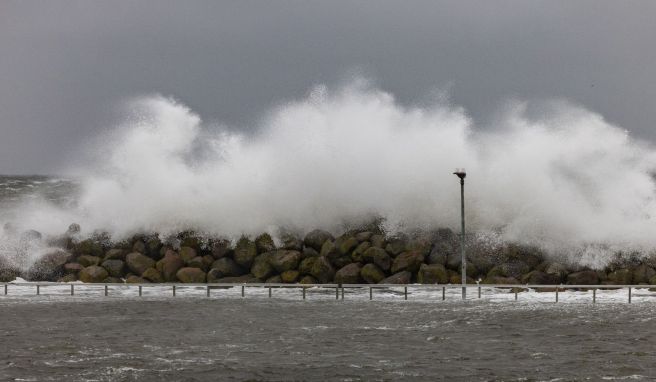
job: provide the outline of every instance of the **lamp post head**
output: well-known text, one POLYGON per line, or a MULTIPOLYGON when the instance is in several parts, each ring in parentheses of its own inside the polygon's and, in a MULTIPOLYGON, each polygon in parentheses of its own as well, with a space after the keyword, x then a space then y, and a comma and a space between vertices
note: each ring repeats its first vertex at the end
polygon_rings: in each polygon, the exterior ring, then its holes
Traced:
POLYGON ((456 175, 462 180, 466 177, 466 173, 465 168, 457 168, 453 174, 456 175))

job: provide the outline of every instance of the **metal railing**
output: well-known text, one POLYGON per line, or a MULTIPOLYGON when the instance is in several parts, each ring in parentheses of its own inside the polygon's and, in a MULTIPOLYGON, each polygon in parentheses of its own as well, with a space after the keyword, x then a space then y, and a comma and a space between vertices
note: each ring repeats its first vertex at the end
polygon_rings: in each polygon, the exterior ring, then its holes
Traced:
MULTIPOLYGON (((368 289, 370 301, 374 299, 374 290, 380 289, 387 290, 403 290, 404 299, 408 300, 408 289, 415 290, 441 290, 441 300, 446 300, 446 289, 459 289, 463 286, 458 284, 309 284, 263 283, 128 283, 124 284, 114 283, 68 283, 46 282, 19 282, 15 283, 1 283, 5 296, 9 294, 11 287, 33 287, 36 295, 41 295, 41 289, 54 286, 61 287, 66 286, 70 288, 70 295, 74 296, 77 288, 85 288, 102 287, 103 295, 109 296, 111 287, 130 288, 138 288, 138 295, 143 296, 144 288, 170 288, 172 296, 176 296, 177 288, 205 288, 207 297, 211 296, 210 290, 219 289, 241 288, 241 297, 246 297, 246 288, 263 288, 268 289, 268 296, 272 298, 272 290, 281 288, 290 289, 300 289, 302 299, 306 299, 307 289, 335 289, 335 299, 344 299, 344 289, 368 289)), ((480 299, 484 289, 510 289, 517 302, 519 293, 531 289, 536 291, 553 292, 555 296, 554 302, 559 302, 559 293, 568 290, 593 290, 592 302, 597 303, 597 290, 627 289, 627 302, 632 303, 632 293, 633 289, 651 288, 656 286, 644 285, 563 285, 505 284, 468 284, 466 288, 476 288, 480 299)))

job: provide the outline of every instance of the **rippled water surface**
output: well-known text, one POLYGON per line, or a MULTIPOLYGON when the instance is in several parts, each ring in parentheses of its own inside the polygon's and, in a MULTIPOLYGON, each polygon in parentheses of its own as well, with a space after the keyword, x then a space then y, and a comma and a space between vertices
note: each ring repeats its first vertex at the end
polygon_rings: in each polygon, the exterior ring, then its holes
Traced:
POLYGON ((568 303, 474 300, 463 303, 459 301, 404 301, 398 296, 371 302, 365 298, 337 301, 327 292, 307 300, 253 298, 201 298, 202 291, 196 296, 126 298, 122 297, 0 297, 0 341, 3 345, 0 380, 141 381, 178 380, 200 381, 221 380, 328 380, 332 381, 393 380, 497 381, 655 380, 656 304, 648 299, 632 304, 616 302, 594 304, 578 302, 568 303))

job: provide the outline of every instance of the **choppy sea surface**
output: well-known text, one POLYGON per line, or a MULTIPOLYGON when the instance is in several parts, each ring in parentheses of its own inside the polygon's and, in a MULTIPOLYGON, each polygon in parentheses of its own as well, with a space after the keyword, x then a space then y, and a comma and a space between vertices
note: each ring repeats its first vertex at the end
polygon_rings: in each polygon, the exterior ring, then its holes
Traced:
POLYGON ((481 300, 470 290, 470 301, 461 302, 456 287, 441 301, 441 292, 410 290, 406 301, 401 290, 377 290, 371 302, 367 290, 347 290, 344 300, 335 300, 334 290, 309 290, 305 301, 298 290, 274 290, 270 299, 266 289, 248 288, 243 299, 238 288, 212 290, 209 299, 204 288, 178 288, 176 298, 170 295, 170 287, 158 286, 146 288, 140 298, 136 287, 112 287, 105 298, 102 286, 77 287, 75 296, 68 295, 69 286, 45 287, 36 297, 33 286, 9 286, 8 296, 0 296, 0 341, 3 345, 0 380, 31 381, 150 381, 171 380, 194 381, 316 381, 398 381, 559 381, 656 380, 656 294, 643 289, 634 292, 633 304, 628 304, 626 290, 597 292, 597 304, 592 304, 592 292, 563 292, 556 304, 553 293, 521 292, 516 302, 513 294, 500 290, 484 291, 481 300))

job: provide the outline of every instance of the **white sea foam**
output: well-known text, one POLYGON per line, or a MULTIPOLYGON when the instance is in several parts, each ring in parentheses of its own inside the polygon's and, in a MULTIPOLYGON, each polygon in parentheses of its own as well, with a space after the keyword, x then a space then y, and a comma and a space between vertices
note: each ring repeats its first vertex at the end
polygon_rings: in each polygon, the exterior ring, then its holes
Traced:
POLYGON ((599 114, 563 103, 542 112, 539 117, 529 117, 524 104, 516 102, 501 115, 494 130, 476 128, 464 109, 441 101, 422 107, 401 106, 390 94, 356 80, 357 84, 332 91, 318 85, 307 97, 280 106, 266 115, 253 134, 239 134, 214 124, 204 124, 201 118, 181 103, 159 96, 140 98, 130 103, 130 117, 92 146, 95 159, 76 165, 82 188, 77 206, 62 208, 41 200, 21 206, 19 226, 57 234, 72 222, 79 222, 87 233, 99 228, 120 236, 143 230, 167 233, 189 228, 232 236, 268 231, 275 233, 277 227, 292 227, 301 231, 317 227, 335 230, 345 221, 372 215, 383 217, 389 231, 459 225, 459 186, 451 171, 464 166, 468 173, 466 189, 467 214, 470 230, 494 232, 500 239, 535 244, 554 252, 567 252, 590 264, 603 262, 611 251, 631 249, 649 251, 656 245, 656 210, 654 172, 656 168, 656 151, 645 143, 630 138, 626 131, 605 121, 599 114))

